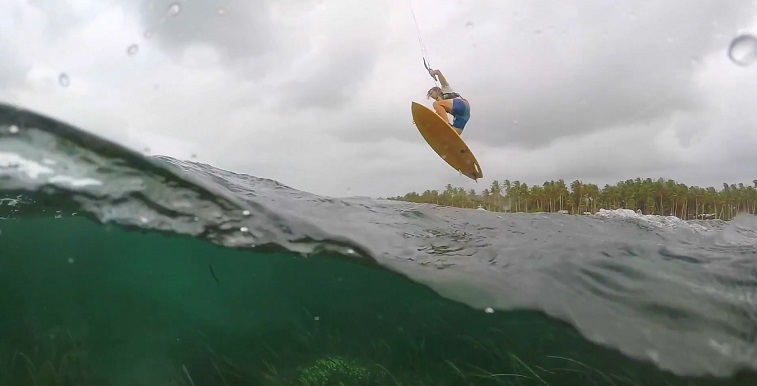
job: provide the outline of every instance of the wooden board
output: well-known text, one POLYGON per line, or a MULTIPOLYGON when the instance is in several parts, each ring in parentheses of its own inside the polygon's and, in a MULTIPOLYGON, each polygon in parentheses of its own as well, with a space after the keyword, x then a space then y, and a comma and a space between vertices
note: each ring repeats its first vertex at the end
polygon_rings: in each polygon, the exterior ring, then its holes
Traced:
POLYGON ((412 102, 411 109, 414 123, 423 137, 433 150, 452 167, 464 175, 474 180, 484 177, 479 164, 475 157, 461 137, 454 128, 434 111, 416 102, 412 102))

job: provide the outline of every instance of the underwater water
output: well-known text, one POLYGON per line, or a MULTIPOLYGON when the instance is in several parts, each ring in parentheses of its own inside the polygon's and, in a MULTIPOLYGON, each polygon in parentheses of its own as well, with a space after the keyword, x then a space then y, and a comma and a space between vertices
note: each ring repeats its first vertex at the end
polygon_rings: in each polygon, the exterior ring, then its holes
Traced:
POLYGON ((588 216, 495 213, 364 198, 329 198, 298 191, 273 181, 165 157, 149 158, 50 118, 12 106, 0 106, 0 385, 615 385, 757 385, 757 219, 742 215, 731 221, 686 221, 619 210, 588 216))

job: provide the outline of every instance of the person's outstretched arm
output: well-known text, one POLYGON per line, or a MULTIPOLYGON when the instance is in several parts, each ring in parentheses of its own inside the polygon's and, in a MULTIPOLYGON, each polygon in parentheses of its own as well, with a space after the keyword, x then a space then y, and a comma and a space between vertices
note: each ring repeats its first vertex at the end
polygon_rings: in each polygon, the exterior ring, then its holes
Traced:
POLYGON ((442 86, 450 87, 446 79, 443 75, 440 70, 436 69, 438 70, 434 70, 433 73, 436 76, 438 76, 438 80, 439 80, 442 86))

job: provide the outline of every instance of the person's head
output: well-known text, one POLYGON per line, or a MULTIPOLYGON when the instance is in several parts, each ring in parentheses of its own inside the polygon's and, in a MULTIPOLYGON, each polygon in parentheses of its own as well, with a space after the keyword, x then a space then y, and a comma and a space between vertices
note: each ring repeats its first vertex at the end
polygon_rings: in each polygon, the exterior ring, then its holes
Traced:
POLYGON ((442 92, 442 91, 440 87, 433 87, 427 91, 427 98, 431 98, 435 100, 439 100, 441 98, 442 92))

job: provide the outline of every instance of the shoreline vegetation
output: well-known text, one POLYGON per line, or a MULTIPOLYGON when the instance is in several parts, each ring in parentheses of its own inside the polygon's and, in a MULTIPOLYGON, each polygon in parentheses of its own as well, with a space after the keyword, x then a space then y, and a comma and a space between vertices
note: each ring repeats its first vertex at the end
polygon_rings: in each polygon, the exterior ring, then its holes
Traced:
POLYGON ((673 216, 686 220, 697 219, 711 219, 730 220, 740 213, 757 214, 757 179, 753 180, 751 185, 723 183, 722 188, 691 186, 669 179, 636 178, 618 182, 614 185, 605 184, 601 189, 598 185, 576 180, 567 185, 563 179, 547 181, 540 185, 529 185, 520 181, 496 180, 478 194, 474 189, 466 190, 448 184, 444 190, 427 190, 422 193, 410 192, 403 196, 389 197, 390 200, 426 203, 462 208, 481 209, 498 212, 541 212, 575 214, 595 214, 601 209, 629 209, 641 214, 673 216))

